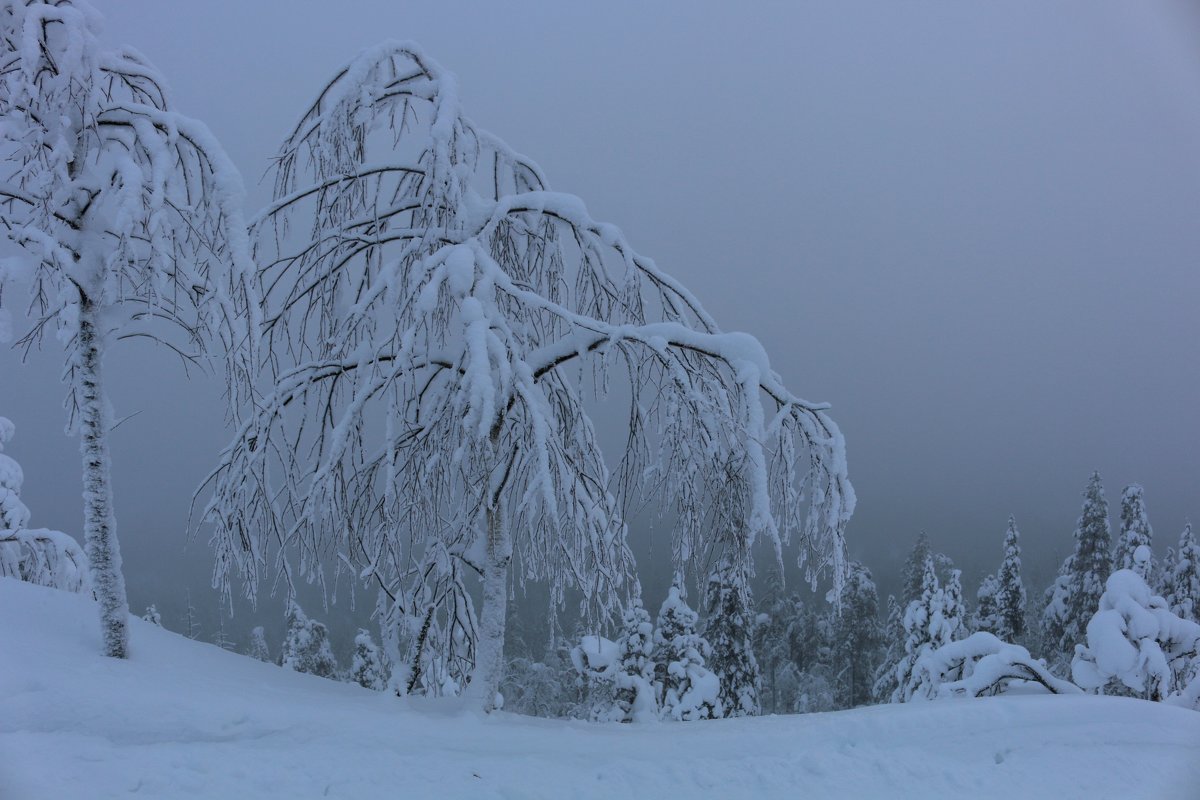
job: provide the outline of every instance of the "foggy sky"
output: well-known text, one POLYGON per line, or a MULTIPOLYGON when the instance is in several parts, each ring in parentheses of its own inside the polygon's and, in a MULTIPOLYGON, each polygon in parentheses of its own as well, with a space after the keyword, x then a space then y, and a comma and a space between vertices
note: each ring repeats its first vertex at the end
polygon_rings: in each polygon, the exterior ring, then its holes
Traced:
MULTIPOLYGON (((997 568, 1007 514, 1016 513, 1027 554, 1027 577, 1039 593, 1068 549, 1085 482, 1093 468, 1102 472, 1116 526, 1120 489, 1131 481, 1143 483, 1159 553, 1175 542, 1187 516, 1200 523, 1200 276, 1200 20, 1185 2, 763 2, 748 11, 723 3, 463 3, 99 0, 110 43, 131 43, 166 73, 178 109, 209 124, 245 175, 252 212, 269 194, 257 181, 296 115, 341 63, 382 38, 412 39, 457 76, 466 114, 541 164, 553 188, 581 196, 595 217, 621 225, 635 246, 694 291, 724 328, 757 334, 789 388, 806 399, 828 401, 844 433, 859 506, 847 532, 852 556, 866 560, 888 592, 893 568, 921 529, 964 568, 971 597, 980 572, 997 568)), ((125 344, 108 357, 115 417, 133 415, 114 434, 116 506, 133 607, 206 586, 212 558, 203 539, 183 548, 187 502, 226 440, 218 385, 202 379, 189 384, 166 350, 125 344)), ((24 367, 12 352, 0 352, 0 411, 19 427, 7 452, 23 464, 33 524, 79 533, 82 518, 77 442, 62 435, 61 349, 50 340, 24 367)))

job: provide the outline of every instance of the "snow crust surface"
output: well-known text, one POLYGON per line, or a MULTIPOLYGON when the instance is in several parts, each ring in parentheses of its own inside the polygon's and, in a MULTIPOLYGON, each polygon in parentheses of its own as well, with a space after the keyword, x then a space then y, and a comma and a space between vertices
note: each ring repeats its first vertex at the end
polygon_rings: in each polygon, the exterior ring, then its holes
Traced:
POLYGON ((886 706, 826 714, 629 725, 537 720, 501 713, 485 716, 443 701, 420 703, 289 671, 131 619, 131 659, 103 658, 94 605, 86 597, 0 578, 0 797, 10 800, 134 797, 175 798, 620 798, 641 797, 731 798, 820 797, 857 798, 1194 798, 1200 795, 1200 713, 1129 698, 1082 696, 1024 696, 886 706))

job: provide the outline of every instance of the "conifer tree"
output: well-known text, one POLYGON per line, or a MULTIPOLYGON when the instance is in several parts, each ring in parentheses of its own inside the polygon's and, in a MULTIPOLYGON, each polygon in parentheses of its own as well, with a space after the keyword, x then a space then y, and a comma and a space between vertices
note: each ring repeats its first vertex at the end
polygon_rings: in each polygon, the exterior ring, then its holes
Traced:
POLYGON ((1165 594, 1165 599, 1173 613, 1184 619, 1200 623, 1200 547, 1197 543, 1192 531, 1192 525, 1188 523, 1181 534, 1172 569, 1166 581, 1168 588, 1165 594))
POLYGON ((1069 665, 1075 645, 1084 642, 1086 626, 1098 607, 1107 580, 1112 571, 1112 547, 1107 503, 1099 472, 1093 472, 1084 493, 1084 503, 1074 534, 1075 550, 1064 562, 1054 583, 1047 591, 1046 604, 1043 614, 1044 643, 1048 656, 1060 672, 1069 665))
POLYGON ((997 583, 996 600, 997 624, 994 630, 990 631, 1003 641, 1010 643, 1022 643, 1025 636, 1026 592, 1021 575, 1021 552, 1019 542, 1019 531, 1014 517, 1010 515, 1004 542, 1004 558, 996 578, 997 583))
POLYGON ((307 617, 297 602, 293 600, 288 603, 287 617, 287 631, 280 657, 280 665, 286 668, 327 678, 334 678, 337 673, 337 665, 331 650, 325 625, 307 617))
POLYGON ((705 666, 705 660, 711 653, 711 646, 696 630, 698 614, 685 603, 681 576, 677 576, 669 590, 668 596, 661 606, 654 635, 656 675, 660 683, 661 711, 664 718, 679 720, 707 719, 722 716, 719 695, 720 689, 718 680, 705 666))
POLYGON ((360 628, 355 639, 355 650, 350 673, 349 680, 365 688, 377 691, 383 691, 387 686, 387 670, 384 664, 382 654, 367 630, 360 628))
POLYGON ((904 618, 904 610, 894 595, 889 595, 887 602, 887 617, 883 627, 883 642, 884 646, 881 663, 875 674, 875 679, 872 687, 871 698, 874 703, 887 703, 892 701, 892 697, 898 687, 897 669, 904 656, 904 646, 906 635, 903 622, 904 618))
POLYGON ((997 595, 999 590, 999 583, 995 574, 987 574, 982 581, 976 595, 976 608, 972 615, 971 628, 976 632, 986 632, 995 634, 999 627, 999 611, 997 595))
POLYGON ((653 687, 655 677, 654 648, 654 628, 649 615, 642 604, 640 593, 635 593, 624 612, 621 633, 619 640, 618 684, 615 695, 615 701, 621 722, 632 722, 640 719, 657 717, 658 712, 657 700, 653 687))
POLYGON ((952 569, 945 585, 942 590, 943 595, 942 600, 941 613, 945 624, 947 641, 955 641, 966 637, 968 633, 966 625, 967 619, 967 609, 963 599, 961 581, 961 570, 952 569))
POLYGON ((186 606, 185 617, 185 628, 184 635, 193 640, 198 639, 202 628, 196 618, 195 609, 190 598, 190 590, 187 590, 185 597, 186 606))
POLYGON ((251 632, 251 638, 248 653, 249 656, 258 660, 268 663, 272 661, 270 654, 269 648, 266 641, 264 628, 261 626, 255 626, 251 632))
POLYGON ((760 667, 762 686, 761 698, 763 709, 772 713, 779 713, 786 710, 780 679, 785 669, 791 662, 791 650, 788 633, 798 606, 794 598, 784 593, 781 586, 777 584, 760 602, 760 612, 756 618, 753 638, 755 655, 760 667))
POLYGON ((141 619, 162 628, 161 616, 157 610, 155 605, 151 604, 146 610, 141 619))
POLYGON ((1152 530, 1145 507, 1143 488, 1137 484, 1132 484, 1124 489, 1121 501, 1121 530, 1114 561, 1114 569, 1130 569, 1138 573, 1147 583, 1151 583, 1154 566, 1152 559, 1141 563, 1134 558, 1138 547, 1143 545, 1152 549, 1152 530))
POLYGON ((737 572, 746 570, 725 559, 710 574, 707 588, 705 637, 711 646, 711 655, 707 660, 707 666, 718 678, 720 685, 720 704, 726 717, 756 715, 760 713, 761 675, 753 650, 753 617, 749 601, 747 576, 737 572))
POLYGON ((899 602, 902 609, 906 609, 911 602, 921 599, 923 590, 922 585, 925 562, 932 554, 927 534, 922 530, 918 536, 911 551, 906 560, 903 572, 903 587, 899 602))
POLYGON ((848 564, 846 578, 834 625, 833 648, 833 673, 836 677, 837 702, 839 707, 852 708, 870 702, 874 671, 877 665, 881 632, 878 620, 878 593, 870 571, 861 562, 853 561, 848 564))
POLYGON ((16 461, 2 452, 5 444, 12 438, 15 428, 11 421, 0 416, 0 529, 19 530, 27 526, 31 515, 29 510, 20 499, 20 493, 23 482, 23 471, 16 461))
POLYGON ((213 636, 212 643, 225 650, 232 651, 236 648, 232 639, 228 635, 224 627, 222 614, 218 611, 218 627, 216 632, 213 636))
POLYGON ((904 647, 904 655, 896 668, 896 687, 891 698, 891 702, 905 702, 910 699, 916 688, 914 673, 917 662, 925 653, 938 648, 950 642, 953 629, 953 617, 946 614, 946 592, 939 586, 931 554, 926 560, 922 575, 922 590, 920 599, 911 602, 905 612, 903 623, 906 635, 904 647))

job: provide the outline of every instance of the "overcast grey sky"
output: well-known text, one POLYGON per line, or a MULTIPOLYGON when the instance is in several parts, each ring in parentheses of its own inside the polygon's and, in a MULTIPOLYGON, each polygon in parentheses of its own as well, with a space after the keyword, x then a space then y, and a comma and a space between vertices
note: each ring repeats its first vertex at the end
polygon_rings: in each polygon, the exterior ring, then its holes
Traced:
MULTIPOLYGON (((859 506, 848 532, 851 551, 884 577, 922 528, 974 578, 998 564, 1006 516, 1016 513, 1039 591, 1067 550, 1088 474, 1101 470, 1114 512, 1124 483, 1143 482, 1159 551, 1176 540, 1187 516, 1200 523, 1200 272, 1200 19, 1192 3, 1114 0, 983 2, 684 3, 370 2, 99 0, 110 42, 135 45, 166 74, 179 110, 207 121, 245 174, 253 207, 267 197, 258 180, 284 131, 332 71, 362 48, 385 38, 412 39, 459 77, 464 107, 473 119, 540 163, 554 188, 581 195, 594 215, 622 226, 636 246, 693 289, 724 328, 759 335, 788 385, 801 397, 829 401, 845 434, 859 506)), ((212 560, 203 541, 181 553, 186 502, 225 441, 217 386, 188 382, 165 352, 129 345, 110 357, 116 417, 139 412, 115 433, 116 507, 130 575, 166 575, 149 584, 131 576, 133 606, 178 589, 177 574, 202 586, 212 560)), ((60 351, 50 342, 23 368, 11 352, 0 353, 0 411, 19 426, 8 452, 23 464, 34 525, 80 530, 78 444, 62 435, 60 351)))

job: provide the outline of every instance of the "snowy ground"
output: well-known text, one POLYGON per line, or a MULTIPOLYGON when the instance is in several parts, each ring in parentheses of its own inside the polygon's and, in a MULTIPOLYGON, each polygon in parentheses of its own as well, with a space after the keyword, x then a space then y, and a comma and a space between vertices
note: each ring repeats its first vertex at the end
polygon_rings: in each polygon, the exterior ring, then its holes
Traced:
POLYGON ((129 797, 306 798, 608 798, 785 797, 848 798, 1200 798, 1200 713, 1119 698, 1033 696, 912 704, 817 715, 629 726, 535 720, 500 714, 487 717, 459 709, 426 706, 283 670, 134 621, 132 659, 123 662, 99 657, 99 629, 92 605, 81 597, 0 578, 0 799, 129 797))

